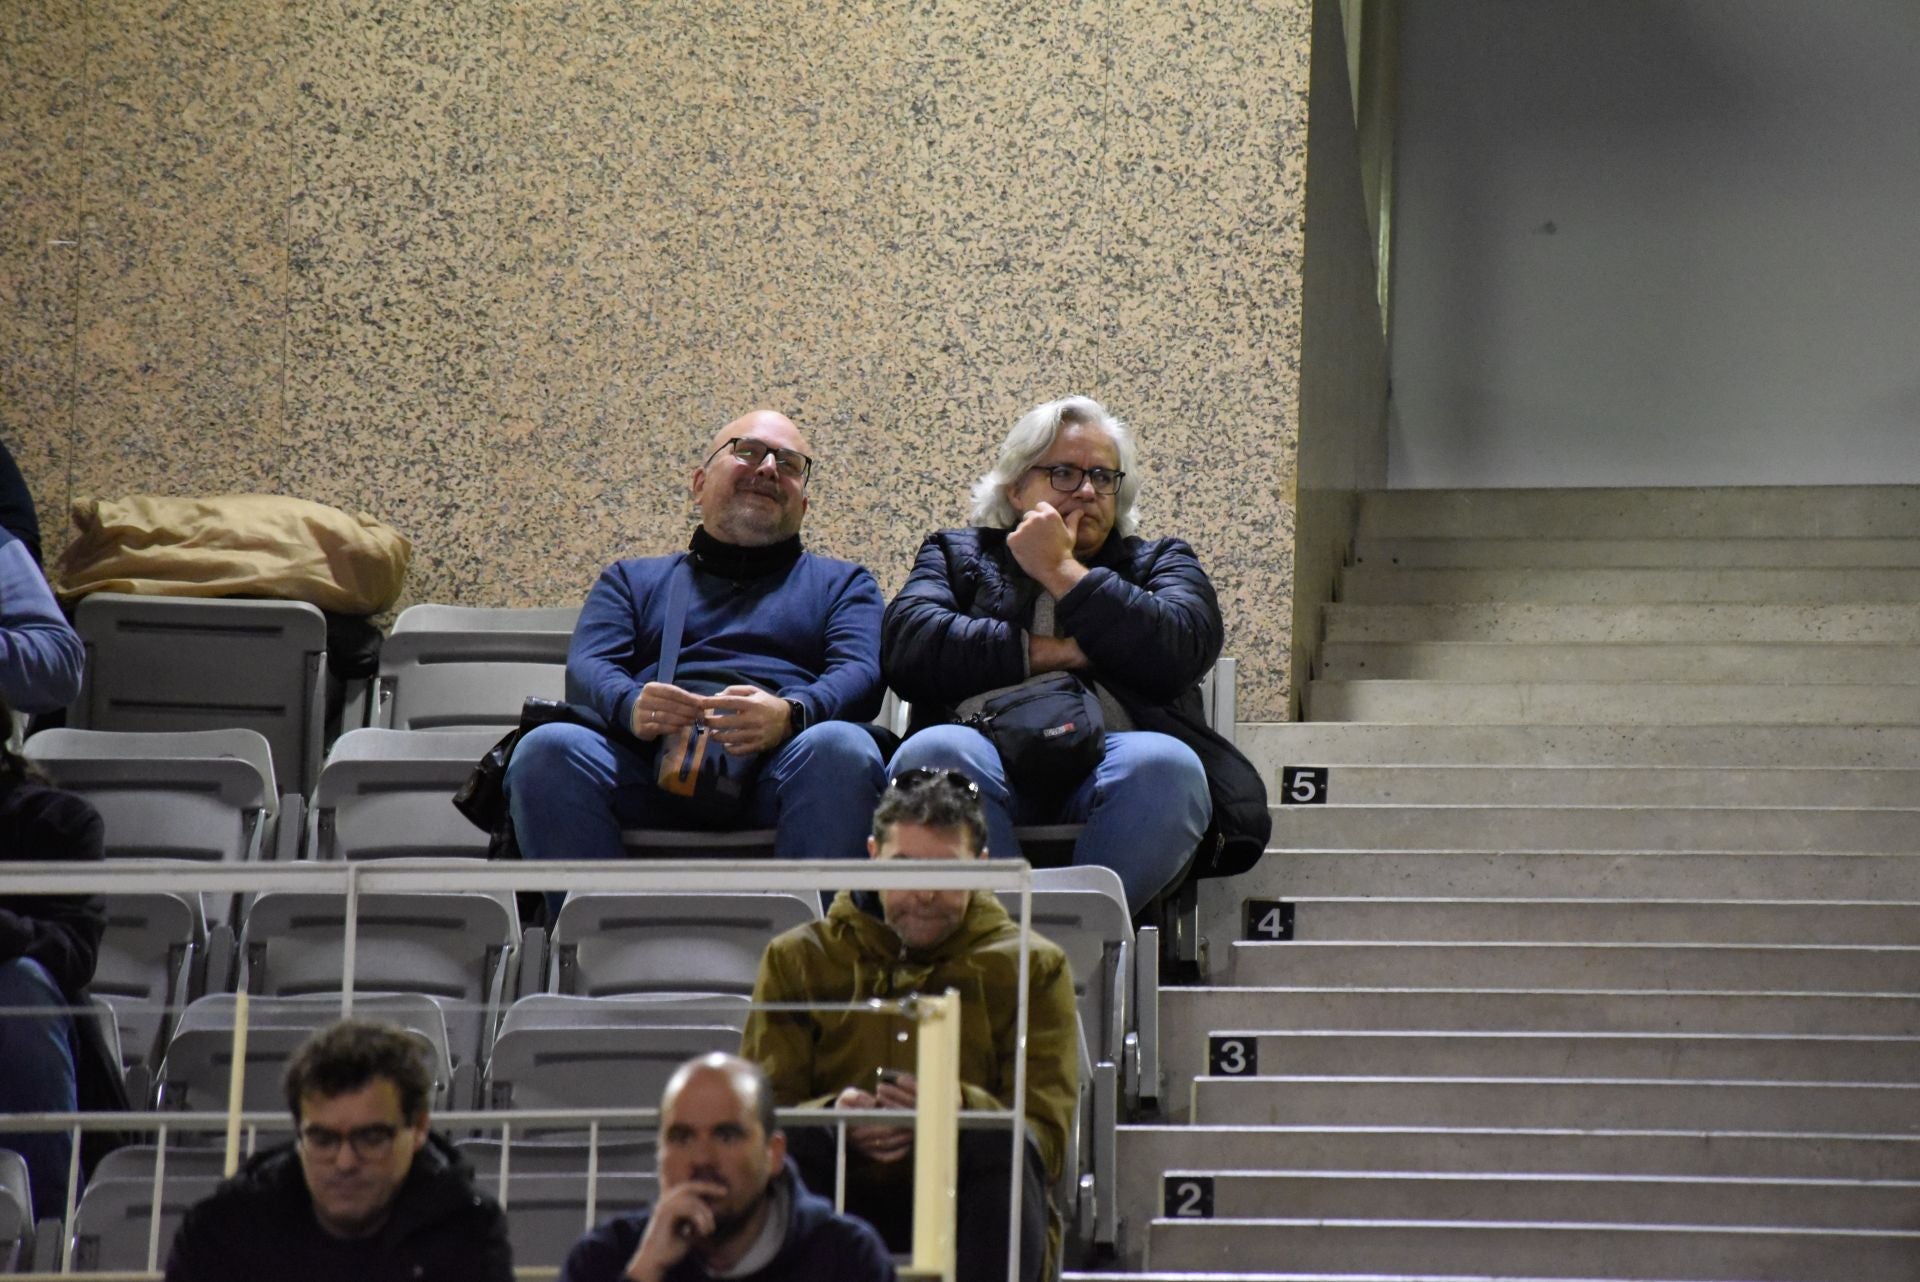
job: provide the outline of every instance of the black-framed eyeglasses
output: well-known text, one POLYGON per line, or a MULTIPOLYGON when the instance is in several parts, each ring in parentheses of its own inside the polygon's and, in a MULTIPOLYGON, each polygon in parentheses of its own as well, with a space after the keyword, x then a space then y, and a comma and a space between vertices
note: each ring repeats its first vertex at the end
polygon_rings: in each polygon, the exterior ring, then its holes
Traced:
POLYGON ((770 453, 774 457, 776 469, 780 476, 804 486, 809 478, 813 460, 802 452, 788 448, 776 447, 752 437, 734 437, 721 444, 706 461, 708 467, 723 453, 728 453, 737 461, 752 469, 758 469, 770 453))
POLYGON ((900 772, 889 779, 887 788, 898 791, 904 791, 936 782, 940 782, 956 788, 976 799, 980 796, 980 789, 974 781, 958 769, 933 767, 917 767, 900 772))
POLYGON ((315 1125, 301 1127, 298 1138, 303 1148, 315 1157, 330 1158, 336 1154, 343 1143, 349 1144, 356 1157, 368 1161, 380 1159, 389 1152, 400 1129, 388 1124, 374 1124, 343 1132, 315 1125))
POLYGON ((1029 470, 1046 473, 1052 490, 1063 493, 1072 493, 1078 490, 1084 482, 1090 482, 1097 495, 1115 495, 1127 473, 1101 467, 1085 468, 1064 464, 1048 466, 1035 466, 1029 470))

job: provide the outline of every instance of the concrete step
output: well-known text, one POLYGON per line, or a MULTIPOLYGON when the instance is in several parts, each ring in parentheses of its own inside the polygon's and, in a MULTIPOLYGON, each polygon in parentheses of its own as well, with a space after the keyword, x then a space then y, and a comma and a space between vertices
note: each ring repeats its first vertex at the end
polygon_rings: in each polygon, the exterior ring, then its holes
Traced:
POLYGON ((1377 987, 1566 990, 1757 992, 1890 992, 1920 994, 1920 946, 1863 948, 1796 944, 1763 945, 1677 944, 1497 943, 1470 941, 1439 943, 1366 942, 1290 943, 1235 942, 1228 967, 1229 982, 1239 986, 1377 987))
POLYGON ((1898 853, 1920 850, 1920 810, 1884 808, 1826 808, 1675 806, 1512 807, 1473 805, 1310 805, 1278 808, 1269 845, 1277 851, 1300 849, 1396 850, 1403 849, 1500 851, 1513 849, 1618 850, 1734 850, 1760 852, 1823 852, 1898 853))
POLYGON ((1878 903, 1693 901, 1508 899, 1459 899, 1308 897, 1291 900, 1293 941, 1524 941, 1570 943, 1812 943, 1842 945, 1908 945, 1920 939, 1920 903, 1878 903))
POLYGON ((1623 1176, 1615 1174, 1467 1174, 1418 1171, 1356 1172, 1299 1169, 1215 1174, 1204 1165, 1165 1173, 1161 1216, 1230 1219, 1359 1219, 1754 1226, 1920 1231, 1920 1182, 1623 1176))
MULTIPOLYGON (((1384 1031, 1647 1033, 1807 1036, 1920 1036, 1920 996, 1892 994, 1669 993, 1584 991, 1444 990, 1397 988, 1252 988, 1196 987, 1163 989, 1160 1002, 1161 1106, 1171 1122, 1189 1120, 1188 1083, 1209 1073, 1208 1038, 1217 1030, 1246 1029, 1384 1031)), ((1829 1124, 1825 1131, 1856 1129, 1829 1124)))
POLYGON ((1624 605, 1709 602, 1768 606, 1914 603, 1920 601, 1920 569, 1906 568, 1531 568, 1407 568, 1373 565, 1346 566, 1338 580, 1337 601, 1354 604, 1414 605, 1489 602, 1624 605))
POLYGON ((1473 1174, 1610 1172, 1625 1175, 1884 1181, 1920 1181, 1920 1136, 1765 1135, 1684 1131, 1575 1131, 1552 1129, 1339 1128, 1146 1125, 1118 1127, 1116 1136, 1121 1264, 1137 1267, 1144 1254, 1147 1223, 1162 1214, 1167 1171, 1258 1172, 1280 1165, 1326 1171, 1417 1171, 1473 1174))
POLYGON ((1491 603, 1404 605, 1336 602, 1323 607, 1323 641, 1330 644, 1352 642, 1440 642, 1699 644, 1920 644, 1920 605, 1908 603, 1825 605, 1759 605, 1679 603, 1639 604, 1491 603))
POLYGON ((1521 1279, 1557 1279, 1703 1282, 1914 1282, 1920 1234, 1817 1229, 1723 1228, 1689 1226, 1543 1225, 1380 1221, 1249 1221, 1160 1219, 1151 1224, 1147 1269, 1172 1272, 1242 1270, 1262 1261, 1284 1266, 1296 1277, 1316 1276, 1363 1282, 1420 1278, 1515 1282, 1521 1279))
POLYGON ((1843 1036, 1803 1037, 1677 1033, 1457 1032, 1219 1029, 1209 1032, 1209 1068, 1232 1067, 1268 1075, 1499 1078, 1604 1078, 1920 1083, 1920 1038, 1843 1036))
POLYGON ((1193 1121, 1203 1125, 1409 1125, 1664 1129, 1692 1128, 1766 1133, 1839 1132, 1861 1134, 1920 1134, 1920 1085, 1876 1083, 1806 1083, 1600 1079, 1486 1079, 1418 1077, 1275 1076, 1199 1078, 1193 1082, 1193 1121))
POLYGON ((1722 725, 1443 725, 1406 723, 1262 722, 1237 726, 1236 743, 1274 783, 1281 767, 1291 765, 1337 766, 1346 764, 1550 766, 1920 768, 1920 726, 1722 725))
POLYGON ((1826 643, 1513 643, 1466 641, 1403 641, 1395 642, 1343 642, 1323 648, 1314 676, 1334 680, 1377 679, 1546 682, 1649 682, 1847 684, 1895 685, 1920 683, 1920 645, 1826 643))
POLYGON ((1894 904, 1920 902, 1920 854, 1797 854, 1734 852, 1640 852, 1516 851, 1503 852, 1270 850, 1252 869, 1232 878, 1202 880, 1197 891, 1200 933, 1210 969, 1226 967, 1226 946, 1233 940, 1267 938, 1248 921, 1249 902, 1338 897, 1477 899, 1638 899, 1676 901, 1815 901, 1894 904))
POLYGON ((1692 683, 1537 682, 1345 681, 1313 680, 1305 692, 1306 714, 1315 721, 1380 721, 1462 723, 1657 724, 1759 723, 1851 725, 1920 725, 1920 685, 1775 685, 1692 683))
MULTIPOLYGON (((1740 767, 1436 766, 1342 765, 1331 767, 1325 791, 1327 805, 1648 806, 1708 806, 1731 807, 1806 806, 1854 808, 1920 806, 1920 770, 1804 767, 1740 767)), ((1276 806, 1285 795, 1276 777, 1272 792, 1276 806)))
POLYGON ((1701 852, 1397 852, 1270 850, 1248 873, 1199 883, 1201 932, 1218 946, 1235 939, 1261 937, 1248 929, 1244 905, 1249 900, 1286 900, 1321 897, 1541 898, 1754 901, 1828 900, 1837 902, 1920 903, 1920 854, 1769 854, 1701 852))
POLYGON ((1410 568, 1478 567, 1697 567, 1920 567, 1920 538, 1776 538, 1755 536, 1711 538, 1521 538, 1435 537, 1361 538, 1355 542, 1351 558, 1356 565, 1410 568))
POLYGON ((1920 529, 1920 486, 1869 486, 1386 490, 1365 492, 1359 497, 1358 538, 1564 538, 1571 532, 1585 538, 1784 538, 1905 539, 1920 529))

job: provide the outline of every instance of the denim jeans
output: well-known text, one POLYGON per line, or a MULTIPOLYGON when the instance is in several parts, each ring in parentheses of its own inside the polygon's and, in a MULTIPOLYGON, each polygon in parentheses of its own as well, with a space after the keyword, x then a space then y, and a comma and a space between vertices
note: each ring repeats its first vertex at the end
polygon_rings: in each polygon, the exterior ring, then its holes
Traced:
MULTIPOLYGON (((654 761, 588 727, 557 722, 536 728, 518 743, 510 763, 506 783, 517 839, 528 859, 613 859, 627 856, 619 836, 623 828, 700 828, 681 800, 660 790, 654 781, 654 761)), ((885 781, 882 758, 873 737, 861 725, 831 720, 808 728, 776 749, 763 764, 730 829, 775 828, 775 854, 781 858, 864 858, 871 816, 885 781)))
MULTIPOLYGON (((71 1018, 64 1012, 70 1003, 39 962, 22 957, 0 963, 0 1025, 0 1112, 71 1112, 77 1109, 76 1070, 71 1038, 71 1018)), ((62 1215, 72 1146, 70 1131, 0 1134, 0 1146, 20 1153, 27 1163, 35 1216, 62 1215)))
POLYGON ((1084 823, 1086 827, 1074 846, 1074 864, 1112 867, 1125 887, 1129 908, 1136 915, 1180 874, 1197 847, 1211 817, 1211 802, 1203 767, 1193 750, 1168 734, 1140 731, 1108 733, 1103 760, 1062 804, 1046 803, 1011 788, 996 750, 981 732, 958 724, 923 729, 904 742, 888 767, 890 775, 920 767, 957 767, 979 785, 987 821, 989 854, 1002 857, 1020 857, 1014 824, 1084 823))

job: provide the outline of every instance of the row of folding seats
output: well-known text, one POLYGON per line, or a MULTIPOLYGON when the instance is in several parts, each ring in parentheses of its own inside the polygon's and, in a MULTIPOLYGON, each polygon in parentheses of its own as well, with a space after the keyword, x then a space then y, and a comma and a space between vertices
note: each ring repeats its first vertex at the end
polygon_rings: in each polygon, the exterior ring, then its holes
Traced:
POLYGON ((268 776, 276 792, 311 796, 325 758, 330 704, 342 728, 364 725, 432 729, 511 725, 526 695, 563 698, 565 654, 578 606, 495 609, 420 604, 400 613, 383 645, 380 670, 370 689, 350 688, 328 669, 326 616, 303 602, 144 596, 98 592, 80 601, 73 620, 87 648, 85 680, 67 721, 74 728, 168 732, 246 728, 267 740, 280 774, 268 776))

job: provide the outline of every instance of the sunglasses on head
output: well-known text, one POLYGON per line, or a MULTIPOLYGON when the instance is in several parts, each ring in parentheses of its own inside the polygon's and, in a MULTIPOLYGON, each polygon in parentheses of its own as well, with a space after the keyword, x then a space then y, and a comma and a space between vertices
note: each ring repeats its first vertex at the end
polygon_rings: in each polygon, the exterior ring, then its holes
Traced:
POLYGON ((919 767, 900 772, 889 779, 887 788, 900 791, 905 791, 937 782, 941 782, 956 788, 977 799, 980 793, 978 785, 961 771, 951 768, 919 767))

